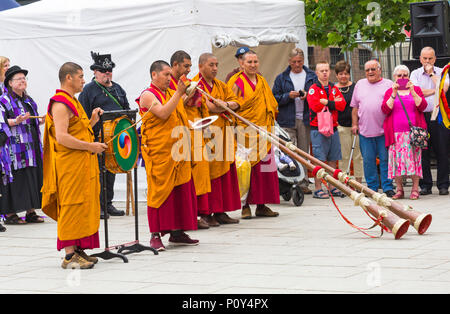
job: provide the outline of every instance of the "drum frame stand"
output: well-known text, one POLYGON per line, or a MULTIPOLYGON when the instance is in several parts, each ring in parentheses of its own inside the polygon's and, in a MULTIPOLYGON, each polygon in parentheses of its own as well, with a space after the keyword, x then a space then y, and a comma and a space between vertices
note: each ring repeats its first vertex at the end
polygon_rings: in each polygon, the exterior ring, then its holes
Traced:
MULTIPOLYGON (((145 246, 139 243, 138 218, 138 199, 137 176, 137 169, 138 165, 135 166, 134 171, 134 187, 135 217, 135 241, 128 243, 113 246, 109 247, 108 230, 107 199, 106 197, 107 189, 106 170, 107 171, 105 162, 106 158, 106 154, 104 150, 101 159, 101 172, 103 184, 102 188, 103 192, 103 197, 101 200, 103 203, 103 207, 105 211, 104 216, 105 242, 105 251, 91 255, 106 260, 114 258, 121 258, 124 263, 128 263, 128 259, 125 255, 133 253, 138 253, 147 250, 153 251, 154 255, 158 255, 158 251, 148 246, 145 246), (111 251, 115 249, 118 249, 117 253, 111 251)), ((101 142, 104 142, 104 138, 103 121, 114 119, 121 116, 126 115, 133 121, 135 122, 137 110, 121 110, 117 111, 106 111, 100 116, 101 134, 101 142)))

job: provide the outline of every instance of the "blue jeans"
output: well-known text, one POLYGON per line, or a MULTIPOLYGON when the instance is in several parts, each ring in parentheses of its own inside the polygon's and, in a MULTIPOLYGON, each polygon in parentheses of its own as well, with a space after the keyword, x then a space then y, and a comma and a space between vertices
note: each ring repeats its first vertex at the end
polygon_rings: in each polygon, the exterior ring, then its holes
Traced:
POLYGON ((369 188, 374 191, 378 191, 380 179, 381 181, 381 186, 384 192, 393 189, 392 179, 388 179, 388 152, 385 146, 385 139, 384 135, 376 137, 365 137, 359 134, 360 144, 360 148, 363 159, 364 176, 369 188), (378 155, 380 162, 380 176, 378 175, 378 171, 376 161, 378 155))

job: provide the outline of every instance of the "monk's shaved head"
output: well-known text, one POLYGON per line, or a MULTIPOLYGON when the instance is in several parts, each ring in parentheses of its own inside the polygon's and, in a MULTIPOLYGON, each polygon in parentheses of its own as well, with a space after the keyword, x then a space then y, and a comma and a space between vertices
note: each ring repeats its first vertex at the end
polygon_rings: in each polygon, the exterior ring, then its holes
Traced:
POLYGON ((79 65, 75 63, 71 62, 65 62, 60 68, 58 76, 61 83, 64 83, 66 80, 67 75, 73 76, 79 72, 77 71, 83 71, 82 67, 79 65))
POLYGON ((185 59, 190 60, 192 60, 191 59, 190 55, 186 52, 182 50, 177 50, 172 56, 170 61, 170 65, 173 66, 174 66, 175 62, 177 62, 179 64, 183 63, 185 59))
POLYGON ((200 55, 199 60, 199 65, 201 65, 205 64, 208 60, 208 59, 213 58, 217 58, 214 54, 210 53, 204 53, 200 55))
POLYGON ((216 77, 218 70, 218 63, 219 65, 217 58, 214 54, 210 53, 204 53, 200 55, 199 60, 199 71, 203 77, 207 80, 212 80, 216 77))
POLYGON ((157 72, 157 73, 161 72, 164 68, 165 66, 170 67, 170 66, 166 61, 160 60, 158 60, 153 62, 150 68, 150 73, 157 72))

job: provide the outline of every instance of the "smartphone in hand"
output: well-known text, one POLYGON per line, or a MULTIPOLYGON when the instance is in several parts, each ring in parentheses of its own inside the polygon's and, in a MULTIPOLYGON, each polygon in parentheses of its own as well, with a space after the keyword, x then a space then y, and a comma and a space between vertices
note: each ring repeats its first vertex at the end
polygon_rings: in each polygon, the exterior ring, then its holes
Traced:
POLYGON ((397 83, 399 86, 398 90, 407 90, 409 89, 405 86, 408 84, 409 80, 410 79, 405 79, 401 78, 403 79, 399 79, 398 78, 397 83))

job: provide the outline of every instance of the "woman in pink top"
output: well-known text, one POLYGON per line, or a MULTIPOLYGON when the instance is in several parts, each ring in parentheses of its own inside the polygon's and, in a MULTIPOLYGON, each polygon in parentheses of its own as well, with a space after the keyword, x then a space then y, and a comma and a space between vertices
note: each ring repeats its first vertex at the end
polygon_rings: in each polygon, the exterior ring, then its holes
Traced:
POLYGON ((413 183, 410 199, 418 199, 419 195, 418 188, 419 180, 422 176, 421 155, 421 148, 412 146, 409 138, 410 128, 407 117, 399 98, 400 97, 405 107, 412 125, 421 127, 426 129, 426 124, 423 112, 428 105, 420 88, 413 85, 409 78, 409 69, 403 65, 399 65, 394 70, 393 74, 395 81, 392 87, 386 91, 382 107, 382 111, 387 115, 383 125, 385 136, 385 143, 388 150, 389 161, 388 164, 388 177, 395 180, 397 187, 397 191, 392 199, 400 199, 404 197, 404 193, 402 181, 404 176, 411 176, 413 183), (407 79, 406 89, 400 86, 400 79, 407 79))

